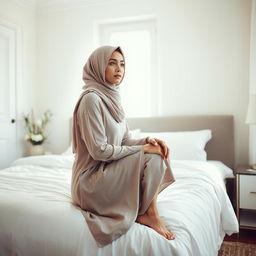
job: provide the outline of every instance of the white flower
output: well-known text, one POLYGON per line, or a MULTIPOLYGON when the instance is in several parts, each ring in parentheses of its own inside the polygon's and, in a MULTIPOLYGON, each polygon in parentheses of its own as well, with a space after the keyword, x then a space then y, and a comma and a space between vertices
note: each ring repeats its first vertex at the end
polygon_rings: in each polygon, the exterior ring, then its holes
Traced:
POLYGON ((38 135, 32 135, 31 138, 33 141, 38 142, 42 141, 43 140, 43 136, 40 134, 36 134, 38 135))
POLYGON ((46 139, 46 138, 44 135, 44 130, 46 129, 46 125, 50 122, 52 115, 52 114, 50 110, 45 111, 42 116, 41 118, 37 118, 36 120, 34 114, 33 109, 29 112, 31 113, 25 114, 23 115, 24 123, 24 127, 26 130, 27 134, 25 138, 25 139, 34 145, 35 145, 43 143, 46 139))
POLYGON ((36 125, 39 127, 41 127, 42 123, 42 121, 43 120, 39 119, 36 121, 36 125))

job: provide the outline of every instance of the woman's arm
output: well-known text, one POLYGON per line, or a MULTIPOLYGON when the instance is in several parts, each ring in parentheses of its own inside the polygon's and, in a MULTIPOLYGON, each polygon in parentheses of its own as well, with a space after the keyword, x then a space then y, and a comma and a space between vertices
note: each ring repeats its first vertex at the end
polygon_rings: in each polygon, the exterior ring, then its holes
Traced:
POLYGON ((93 159, 100 161, 106 161, 117 160, 126 156, 137 152, 143 150, 142 145, 128 146, 117 146, 112 144, 108 144, 104 126, 102 114, 101 109, 101 101, 100 97, 93 93, 88 93, 90 94, 85 95, 81 102, 77 113, 80 127, 81 136, 88 149, 89 153, 93 159))

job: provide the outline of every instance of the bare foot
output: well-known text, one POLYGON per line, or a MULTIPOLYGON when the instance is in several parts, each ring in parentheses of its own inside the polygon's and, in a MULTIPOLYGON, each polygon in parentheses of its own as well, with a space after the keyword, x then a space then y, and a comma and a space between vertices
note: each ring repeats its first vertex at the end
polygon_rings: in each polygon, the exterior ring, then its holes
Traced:
POLYGON ((175 235, 167 229, 159 215, 155 214, 151 214, 147 212, 142 215, 138 215, 136 222, 148 226, 152 228, 161 235, 168 239, 168 240, 172 240, 175 239, 175 235))

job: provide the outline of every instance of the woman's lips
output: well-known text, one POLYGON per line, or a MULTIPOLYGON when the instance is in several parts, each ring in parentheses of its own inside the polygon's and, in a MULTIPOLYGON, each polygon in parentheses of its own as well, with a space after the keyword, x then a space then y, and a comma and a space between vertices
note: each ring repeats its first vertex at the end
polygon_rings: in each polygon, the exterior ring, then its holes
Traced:
POLYGON ((113 77, 120 78, 121 78, 121 75, 116 75, 113 77))

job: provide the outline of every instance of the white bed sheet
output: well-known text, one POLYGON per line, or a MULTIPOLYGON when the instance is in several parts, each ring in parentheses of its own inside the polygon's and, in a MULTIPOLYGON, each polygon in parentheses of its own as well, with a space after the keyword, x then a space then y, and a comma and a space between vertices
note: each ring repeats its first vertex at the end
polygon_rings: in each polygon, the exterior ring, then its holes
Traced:
POLYGON ((178 160, 170 162, 175 176, 176 181, 158 196, 158 209, 167 227, 171 229, 176 235, 176 239, 170 241, 165 239, 152 229, 138 223, 134 223, 127 233, 109 245, 102 248, 97 248, 96 244, 79 209, 72 205, 70 193, 71 168, 74 159, 72 155, 47 155, 23 158, 16 160, 11 167, 0 170, 0 255, 58 255, 65 256, 102 255, 106 256, 135 255, 173 255, 216 256, 225 234, 231 234, 238 231, 238 223, 230 201, 226 193, 223 178, 233 174, 220 162, 186 161, 178 160))

